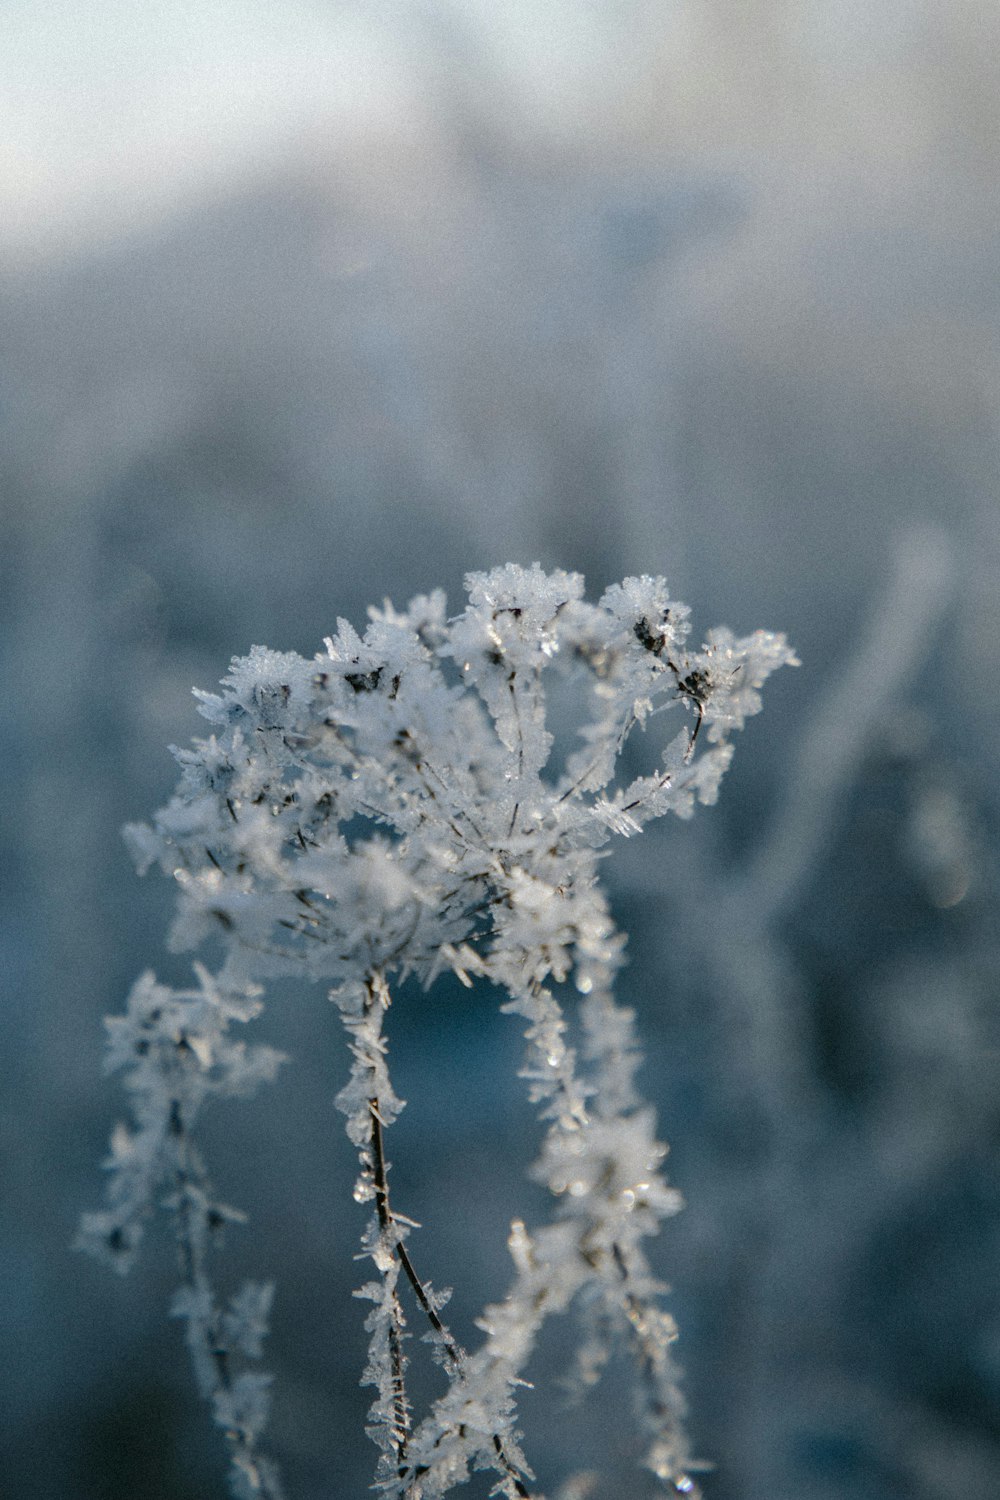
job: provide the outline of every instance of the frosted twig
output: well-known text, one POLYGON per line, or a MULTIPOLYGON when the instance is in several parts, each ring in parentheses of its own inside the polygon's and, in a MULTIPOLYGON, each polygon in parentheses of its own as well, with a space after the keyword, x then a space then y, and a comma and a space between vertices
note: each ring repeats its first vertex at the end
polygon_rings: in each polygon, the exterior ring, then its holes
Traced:
MULTIPOLYGON (((177 793, 150 825, 125 830, 141 870, 158 862, 178 892, 174 947, 222 940, 227 987, 291 973, 330 984, 353 1054, 349 1079, 336 1098, 362 1166, 353 1195, 375 1207, 361 1243, 377 1274, 356 1294, 369 1300, 369 1433, 380 1450, 376 1485, 399 1500, 438 1500, 480 1468, 499 1475, 494 1495, 529 1500, 532 1475, 520 1447, 516 1397, 545 1319, 589 1299, 609 1330, 632 1344, 646 1391, 647 1463, 673 1494, 695 1495, 670 1347, 674 1332, 640 1244, 681 1202, 659 1172, 664 1150, 632 1083, 638 1055, 630 1016, 610 995, 622 947, 596 879, 603 848, 669 812, 683 818, 716 798, 737 731, 761 706, 759 691, 774 669, 796 660, 783 637, 762 630, 741 638, 720 627, 692 650, 686 607, 670 600, 662 578, 628 578, 588 604, 580 575, 510 565, 467 577, 468 607, 449 620, 442 593, 414 599, 405 612, 374 609, 364 637, 343 620, 314 661, 260 647, 233 662, 219 694, 197 694, 212 735, 176 753, 182 771, 177 793), (483 1312, 484 1344, 467 1355, 438 1316, 444 1299, 417 1276, 406 1243, 411 1224, 391 1206, 384 1133, 404 1107, 391 1085, 382 1026, 392 980, 414 975, 428 985, 443 971, 491 982, 525 1026, 524 1078, 546 1133, 533 1171, 556 1203, 554 1220, 530 1231, 517 1219, 508 1240, 516 1271, 508 1298, 483 1312), (448 1377, 448 1387, 419 1422, 410 1410, 400 1278, 410 1284, 448 1377), (628 782, 620 775, 623 744, 662 711, 687 709, 696 721, 667 739, 658 770, 628 782), (560 765, 551 765, 555 738, 547 721, 547 688, 554 675, 569 681, 582 711, 579 741, 560 765), (583 997, 583 1052, 571 1045, 559 988, 569 979, 583 997)), ((191 1111, 183 1117, 185 1161, 171 1159, 188 1252, 183 1312, 217 1419, 232 1426, 259 1496, 270 1479, 251 1448, 262 1421, 264 1391, 259 1376, 230 1377, 216 1332, 225 1331, 202 1279, 191 1111)), ((125 1174, 114 1214, 90 1227, 131 1257, 149 1189, 125 1174)))
POLYGON ((270 1376, 259 1370, 234 1368, 234 1355, 259 1359, 273 1288, 247 1282, 224 1313, 219 1306, 208 1271, 208 1249, 228 1222, 239 1222, 244 1216, 216 1200, 192 1135, 202 1108, 211 1096, 249 1094, 276 1072, 282 1056, 267 1046, 247 1047, 228 1038, 230 1020, 248 1021, 261 1008, 252 988, 235 989, 218 983, 201 965, 195 965, 199 988, 180 992, 159 984, 149 972, 134 985, 125 1016, 109 1019, 108 1070, 121 1070, 134 1100, 135 1131, 120 1124, 113 1134, 107 1209, 84 1216, 78 1244, 126 1271, 134 1255, 158 1192, 171 1190, 163 1205, 174 1215, 182 1281, 170 1311, 186 1321, 186 1338, 199 1390, 225 1435, 231 1455, 230 1485, 236 1500, 281 1500, 282 1490, 275 1464, 260 1450, 259 1439, 267 1417, 270 1376))

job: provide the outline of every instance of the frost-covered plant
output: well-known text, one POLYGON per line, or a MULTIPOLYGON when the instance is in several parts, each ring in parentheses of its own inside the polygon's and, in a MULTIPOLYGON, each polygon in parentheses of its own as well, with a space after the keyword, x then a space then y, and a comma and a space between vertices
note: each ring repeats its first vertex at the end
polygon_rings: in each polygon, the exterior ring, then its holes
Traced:
POLYGON ((259 1011, 260 980, 289 973, 327 981, 347 1033, 353 1065, 337 1100, 361 1163, 354 1198, 374 1205, 362 1245, 374 1273, 357 1294, 368 1301, 370 1434, 380 1450, 376 1487, 396 1500, 437 1500, 479 1468, 496 1473, 495 1496, 539 1498, 517 1431, 516 1394, 544 1320, 575 1305, 584 1323, 579 1373, 593 1383, 619 1336, 635 1351, 649 1467, 669 1492, 696 1496, 671 1345, 677 1333, 642 1247, 681 1200, 663 1179, 653 1114, 636 1096, 633 1016, 611 994, 623 947, 597 879, 597 862, 614 836, 637 834, 650 819, 713 802, 732 753, 728 737, 761 707, 758 690, 775 667, 796 661, 782 635, 713 630, 700 650, 688 649, 688 609, 669 600, 662 578, 631 578, 587 604, 580 575, 510 565, 468 578, 469 606, 449 620, 441 592, 414 599, 406 611, 375 610, 363 639, 344 621, 314 661, 261 648, 234 662, 220 694, 197 693, 214 734, 175 754, 183 769, 178 791, 152 824, 125 830, 142 871, 156 861, 179 887, 172 945, 184 950, 221 937, 227 956, 217 977, 196 965, 197 988, 174 992, 146 974, 133 989, 126 1016, 109 1020, 109 1068, 123 1070, 137 1121, 113 1134, 108 1207, 85 1217, 81 1242, 127 1270, 156 1197, 174 1214, 184 1281, 172 1309, 184 1322, 198 1382, 231 1446, 233 1494, 274 1500, 281 1493, 275 1467, 259 1450, 269 1378, 256 1369, 272 1289, 248 1283, 224 1310, 208 1282, 207 1251, 214 1232, 237 1214, 216 1200, 193 1140, 199 1109, 214 1094, 247 1093, 276 1072, 280 1054, 229 1040, 229 1027, 259 1011), (467 1353, 440 1317, 447 1298, 418 1275, 410 1251, 410 1223, 391 1204, 384 1136, 404 1106, 393 1090, 382 1024, 394 985, 413 974, 427 987, 443 972, 495 984, 526 1029, 524 1076, 546 1132, 532 1173, 557 1200, 552 1221, 531 1230, 517 1219, 508 1238, 515 1273, 506 1299, 483 1310, 481 1346, 467 1353), (402 1298, 412 1296, 448 1384, 420 1418, 410 1409, 402 1298), (621 754, 632 731, 677 704, 692 714, 651 773, 621 785, 621 754), (560 762, 546 717, 546 691, 561 677, 578 716, 577 742, 560 762), (579 1045, 571 1047, 559 987, 571 979, 578 995, 579 1045))

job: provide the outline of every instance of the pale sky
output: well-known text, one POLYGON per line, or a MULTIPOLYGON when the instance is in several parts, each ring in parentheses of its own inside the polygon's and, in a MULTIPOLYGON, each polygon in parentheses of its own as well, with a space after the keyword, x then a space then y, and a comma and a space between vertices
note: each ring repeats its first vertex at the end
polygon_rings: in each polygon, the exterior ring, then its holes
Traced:
POLYGON ((775 35, 822 67, 836 69, 893 52, 922 0, 889 0, 874 8, 857 0, 752 0, 735 29, 731 0, 161 0, 148 8, 127 0, 4 0, 0 14, 0 259, 29 259, 145 228, 203 195, 213 194, 341 132, 420 127, 430 81, 443 72, 470 73, 472 89, 496 87, 497 108, 512 111, 542 135, 575 131, 585 115, 596 134, 629 99, 629 88, 657 55, 669 55, 680 77, 689 69, 697 97, 715 49, 727 37, 738 48, 757 35, 766 50, 775 35))
POLYGON ((189 199, 266 166, 315 131, 394 124, 416 108, 423 70, 461 65, 462 49, 474 48, 539 115, 556 114, 567 95, 615 85, 607 56, 629 52, 628 25, 649 10, 649 0, 506 0, 465 0, 459 5, 385 0, 381 5, 312 0, 162 0, 154 7, 139 7, 131 0, 6 0, 0 12, 0 253, 34 256, 75 241, 141 228, 189 199))

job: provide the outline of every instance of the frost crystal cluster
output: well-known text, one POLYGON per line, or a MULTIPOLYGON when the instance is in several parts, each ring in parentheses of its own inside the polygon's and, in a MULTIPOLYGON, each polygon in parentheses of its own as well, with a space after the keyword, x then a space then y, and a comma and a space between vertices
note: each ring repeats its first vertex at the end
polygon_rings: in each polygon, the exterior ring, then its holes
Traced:
POLYGON ((314 661, 258 647, 233 662, 220 694, 197 693, 212 736, 176 753, 183 770, 178 792, 151 825, 126 831, 142 871, 156 861, 179 889, 172 943, 183 950, 220 938, 227 954, 218 976, 196 965, 197 987, 177 993, 145 975, 132 991, 126 1016, 110 1020, 109 1067, 125 1072, 136 1123, 113 1134, 107 1208, 84 1219, 82 1242, 127 1269, 151 1207, 161 1199, 176 1218, 183 1280, 172 1311, 184 1320, 198 1382, 230 1444, 234 1495, 277 1498, 278 1472, 260 1448, 269 1378, 256 1368, 271 1288, 250 1283, 224 1308, 210 1285, 206 1254, 214 1232, 237 1214, 216 1201, 193 1140, 198 1111, 212 1094, 247 1093, 277 1070, 279 1054, 231 1040, 228 1031, 260 1009, 260 981, 289 973, 325 981, 344 1021, 352 1064, 337 1100, 361 1163, 354 1197, 374 1205, 362 1246, 373 1272, 357 1294, 370 1303, 367 1381, 376 1389, 368 1429, 380 1451, 375 1485, 386 1497, 437 1500, 478 1470, 493 1470, 496 1496, 540 1498, 517 1432, 516 1397, 542 1323, 573 1305, 585 1325, 578 1364, 585 1382, 595 1382, 616 1339, 634 1350, 647 1464, 668 1494, 696 1495, 671 1347, 676 1334, 642 1244, 681 1203, 660 1172, 664 1149, 632 1082, 639 1059, 631 1013, 612 998, 622 947, 597 878, 597 862, 613 838, 637 834, 650 819, 713 802, 731 756, 730 735, 760 708, 759 688, 774 669, 795 659, 782 636, 761 631, 741 639, 720 628, 692 651, 686 607, 670 601, 662 578, 631 578, 587 604, 580 575, 510 565, 467 578, 468 607, 450 619, 441 592, 414 599, 406 611, 374 610, 363 638, 344 621, 314 661), (483 1310, 479 1348, 462 1349, 440 1316, 446 1300, 414 1269, 409 1222, 391 1204, 384 1135, 404 1107, 392 1088, 383 1023, 393 986, 413 974, 427 987, 448 970, 469 986, 482 977, 505 995, 504 1010, 521 1017, 527 1046, 522 1074, 545 1131, 533 1173, 554 1199, 551 1223, 511 1226, 512 1281, 506 1299, 483 1310), (447 1386, 425 1414, 410 1409, 404 1349, 404 1298, 425 1326, 447 1386), (688 714, 652 772, 622 785, 621 758, 628 736, 671 707, 688 714), (545 705, 553 687, 575 717, 574 743, 559 753, 545 705), (562 987, 575 992, 569 1034, 562 987))

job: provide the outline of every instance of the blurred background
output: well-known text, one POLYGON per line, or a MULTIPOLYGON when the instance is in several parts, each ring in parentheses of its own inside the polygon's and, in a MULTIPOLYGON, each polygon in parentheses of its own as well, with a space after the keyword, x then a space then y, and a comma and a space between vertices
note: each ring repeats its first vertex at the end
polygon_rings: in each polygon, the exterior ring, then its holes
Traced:
MULTIPOLYGON (((464 572, 509 560, 582 570, 592 596, 627 573, 662 572, 705 627, 785 629, 804 665, 779 675, 742 738, 718 807, 627 844, 604 867, 630 953, 622 984, 648 1048, 644 1074, 687 1206, 653 1248, 683 1335, 678 1346, 708 1500, 960 1500, 1000 1493, 1000 1047, 997 916, 1000 578, 998 268, 1000 13, 994 3, 836 0, 426 0, 353 3, 8 0, 0 24, 0 545, 3 693, 0 1323, 4 1354, 0 1495, 21 1500, 198 1500, 224 1492, 222 1444, 194 1397, 178 1326, 166 1319, 176 1268, 162 1225, 127 1281, 70 1252, 78 1215, 101 1197, 98 1163, 124 1099, 101 1075, 102 1026, 142 967, 183 983, 188 959, 164 952, 171 891, 134 875, 118 831, 164 802, 176 778, 166 746, 201 732, 192 697, 253 643, 313 654, 340 614, 361 625, 366 605, 443 585, 458 610, 464 572)), ((267 1098, 220 1108, 207 1145, 218 1188, 251 1218, 231 1234, 219 1276, 275 1275, 273 1444, 292 1500, 367 1494, 376 1455, 364 1435, 364 1307, 350 1297, 365 1212, 349 1198, 355 1160, 331 1101, 346 1076, 345 1049, 324 996, 282 985, 257 1030, 293 1057, 267 1098)), ((397 1207, 426 1225, 411 1245, 422 1276, 455 1286, 452 1325, 471 1344, 476 1310, 506 1285, 508 1221, 546 1211, 523 1177, 536 1134, 518 1071, 519 1035, 490 997, 401 994, 389 1022, 405 1113, 390 1139, 397 1207)), ((593 1500, 652 1497, 653 1480, 627 1468, 636 1446, 621 1371, 589 1406, 567 1410, 544 1389, 566 1363, 568 1329, 556 1327, 540 1352, 524 1407, 527 1450, 548 1493, 571 1468, 600 1471, 593 1500)))

